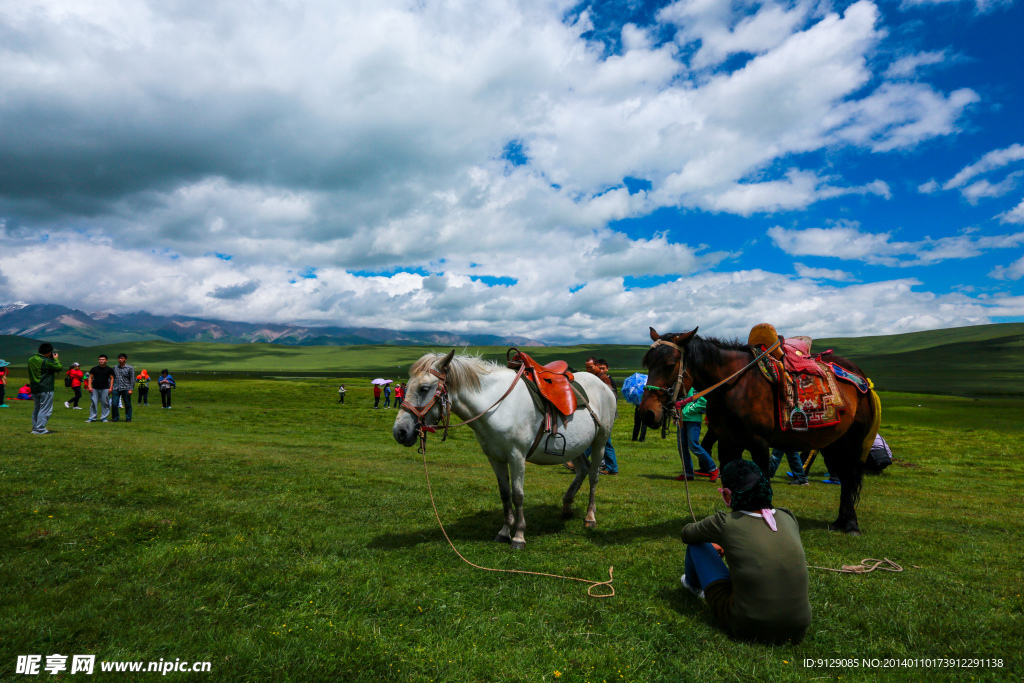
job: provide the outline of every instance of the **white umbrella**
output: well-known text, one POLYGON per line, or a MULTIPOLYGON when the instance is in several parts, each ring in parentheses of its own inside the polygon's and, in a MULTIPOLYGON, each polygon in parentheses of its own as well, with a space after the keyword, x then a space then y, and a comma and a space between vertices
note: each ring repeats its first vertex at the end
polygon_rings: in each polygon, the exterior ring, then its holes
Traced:
POLYGON ((389 384, 393 382, 393 380, 387 379, 378 378, 371 381, 371 384, 378 385, 384 385, 389 384))

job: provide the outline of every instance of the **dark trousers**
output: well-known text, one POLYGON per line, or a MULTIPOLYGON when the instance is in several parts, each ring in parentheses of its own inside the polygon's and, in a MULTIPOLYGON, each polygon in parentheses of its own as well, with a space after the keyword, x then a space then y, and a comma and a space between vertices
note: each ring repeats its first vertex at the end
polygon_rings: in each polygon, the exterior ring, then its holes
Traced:
POLYGON ((5 393, 6 385, 2 384, 0 384, 0 405, 3 405, 5 402, 5 393))
MULTIPOLYGON (((74 392, 74 396, 69 402, 73 407, 77 407, 82 396, 82 391, 80 386, 76 386, 71 388, 74 392)), ((1 399, 0 403, 2 403, 1 399)))
POLYGON ((345 394, 343 393, 339 393, 339 403, 342 404, 344 403, 345 394))
POLYGON ((171 407, 171 389, 160 389, 162 405, 165 409, 171 407))
POLYGON ((142 386, 140 385, 137 390, 138 396, 138 405, 148 404, 148 386, 142 386))
POLYGON ((645 439, 647 428, 646 424, 643 422, 639 408, 637 408, 634 413, 634 422, 632 434, 632 441, 645 441, 645 439))
POLYGON ((120 417, 119 410, 119 402, 123 401, 125 408, 125 419, 128 421, 132 420, 132 397, 128 390, 118 390, 110 392, 111 410, 113 421, 119 421, 120 417))
POLYGON ((374 408, 378 408, 379 406, 380 397, 379 396, 375 396, 374 401, 374 408))

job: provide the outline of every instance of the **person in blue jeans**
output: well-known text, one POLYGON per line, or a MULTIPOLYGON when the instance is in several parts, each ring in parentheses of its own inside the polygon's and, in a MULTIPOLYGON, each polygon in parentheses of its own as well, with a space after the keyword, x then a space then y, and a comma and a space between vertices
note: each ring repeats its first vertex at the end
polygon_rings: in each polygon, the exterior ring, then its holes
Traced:
POLYGON ((803 469, 802 458, 802 453, 792 450, 777 449, 772 449, 769 467, 769 478, 774 478, 781 461, 783 454, 787 457, 792 479, 789 483, 793 485, 809 485, 808 481, 803 469))
MULTIPOLYGON (((693 480, 695 475, 692 465, 691 453, 698 458, 700 469, 696 474, 703 477, 708 477, 712 483, 718 479, 718 469, 710 455, 700 444, 700 436, 702 420, 706 407, 706 399, 702 397, 682 407, 682 426, 677 433, 684 473, 676 478, 677 481, 688 481, 693 480)), ((687 394, 687 398, 694 395, 695 391, 692 387, 687 394)))
POLYGON ((771 485, 758 466, 747 460, 734 460, 723 467, 721 493, 730 511, 722 511, 684 527, 681 538, 686 547, 685 572, 681 578, 682 586, 706 601, 719 625, 735 638, 777 644, 800 641, 808 629, 812 615, 809 599, 809 576, 796 518, 788 509, 773 507, 771 485))

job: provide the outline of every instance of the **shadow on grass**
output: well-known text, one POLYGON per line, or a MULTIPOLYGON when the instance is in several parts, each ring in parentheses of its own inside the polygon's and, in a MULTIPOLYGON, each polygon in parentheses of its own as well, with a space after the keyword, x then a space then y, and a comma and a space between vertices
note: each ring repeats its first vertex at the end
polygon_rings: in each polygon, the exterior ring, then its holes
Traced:
MULTIPOLYGON (((485 541, 494 540, 503 525, 501 506, 496 506, 469 514, 455 520, 442 520, 448 535, 454 541, 485 541)), ((526 538, 560 533, 564 532, 566 524, 577 521, 582 525, 582 515, 565 520, 561 519, 561 507, 556 505, 528 505, 526 509, 526 538)), ((371 540, 366 547, 370 549, 389 550, 412 547, 424 543, 434 543, 444 538, 441 530, 435 525, 400 534, 383 534, 371 540)))
POLYGON ((827 530, 831 521, 830 519, 809 518, 797 515, 795 515, 801 531, 814 530, 827 530))
MULTIPOLYGON (((675 587, 664 587, 656 591, 655 595, 657 599, 661 601, 670 609, 682 616, 699 621, 712 628, 718 627, 711 611, 707 606, 703 599, 698 598, 682 587, 677 580, 675 587)), ((680 567, 680 576, 683 571, 680 567)))
POLYGON ((676 481, 676 476, 670 475, 652 474, 641 474, 640 477, 649 479, 654 480, 661 480, 676 481))

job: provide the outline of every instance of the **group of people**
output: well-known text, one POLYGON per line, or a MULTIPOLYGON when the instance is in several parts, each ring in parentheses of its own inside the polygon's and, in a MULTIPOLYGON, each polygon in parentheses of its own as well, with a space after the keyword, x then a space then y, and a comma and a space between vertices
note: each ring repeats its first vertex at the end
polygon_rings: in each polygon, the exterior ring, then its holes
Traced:
POLYGON ((405 396, 406 384, 400 383, 396 383, 393 393, 389 382, 373 384, 374 402, 373 409, 380 409, 380 399, 384 397, 384 403, 383 408, 387 408, 391 407, 392 397, 394 398, 394 407, 398 408, 401 404, 405 396))
MULTIPOLYGON (((126 354, 122 353, 117 356, 117 365, 109 366, 107 354, 100 354, 96 365, 87 372, 83 371, 79 363, 72 363, 64 373, 66 386, 74 393, 63 405, 68 409, 81 409, 79 404, 84 392, 90 393, 90 414, 87 422, 117 422, 121 420, 120 408, 124 409, 124 422, 133 422, 132 399, 137 387, 139 405, 148 405, 149 373, 144 369, 137 375, 126 354)), ((19 393, 19 398, 33 399, 32 434, 51 434, 46 425, 52 415, 56 376, 64 369, 52 344, 47 342, 40 345, 37 353, 28 360, 29 383, 19 393)), ((168 369, 163 369, 157 380, 164 408, 171 409, 171 391, 177 386, 168 369)), ((8 363, 4 362, 0 370, 0 406, 6 407, 4 399, 8 363)))

